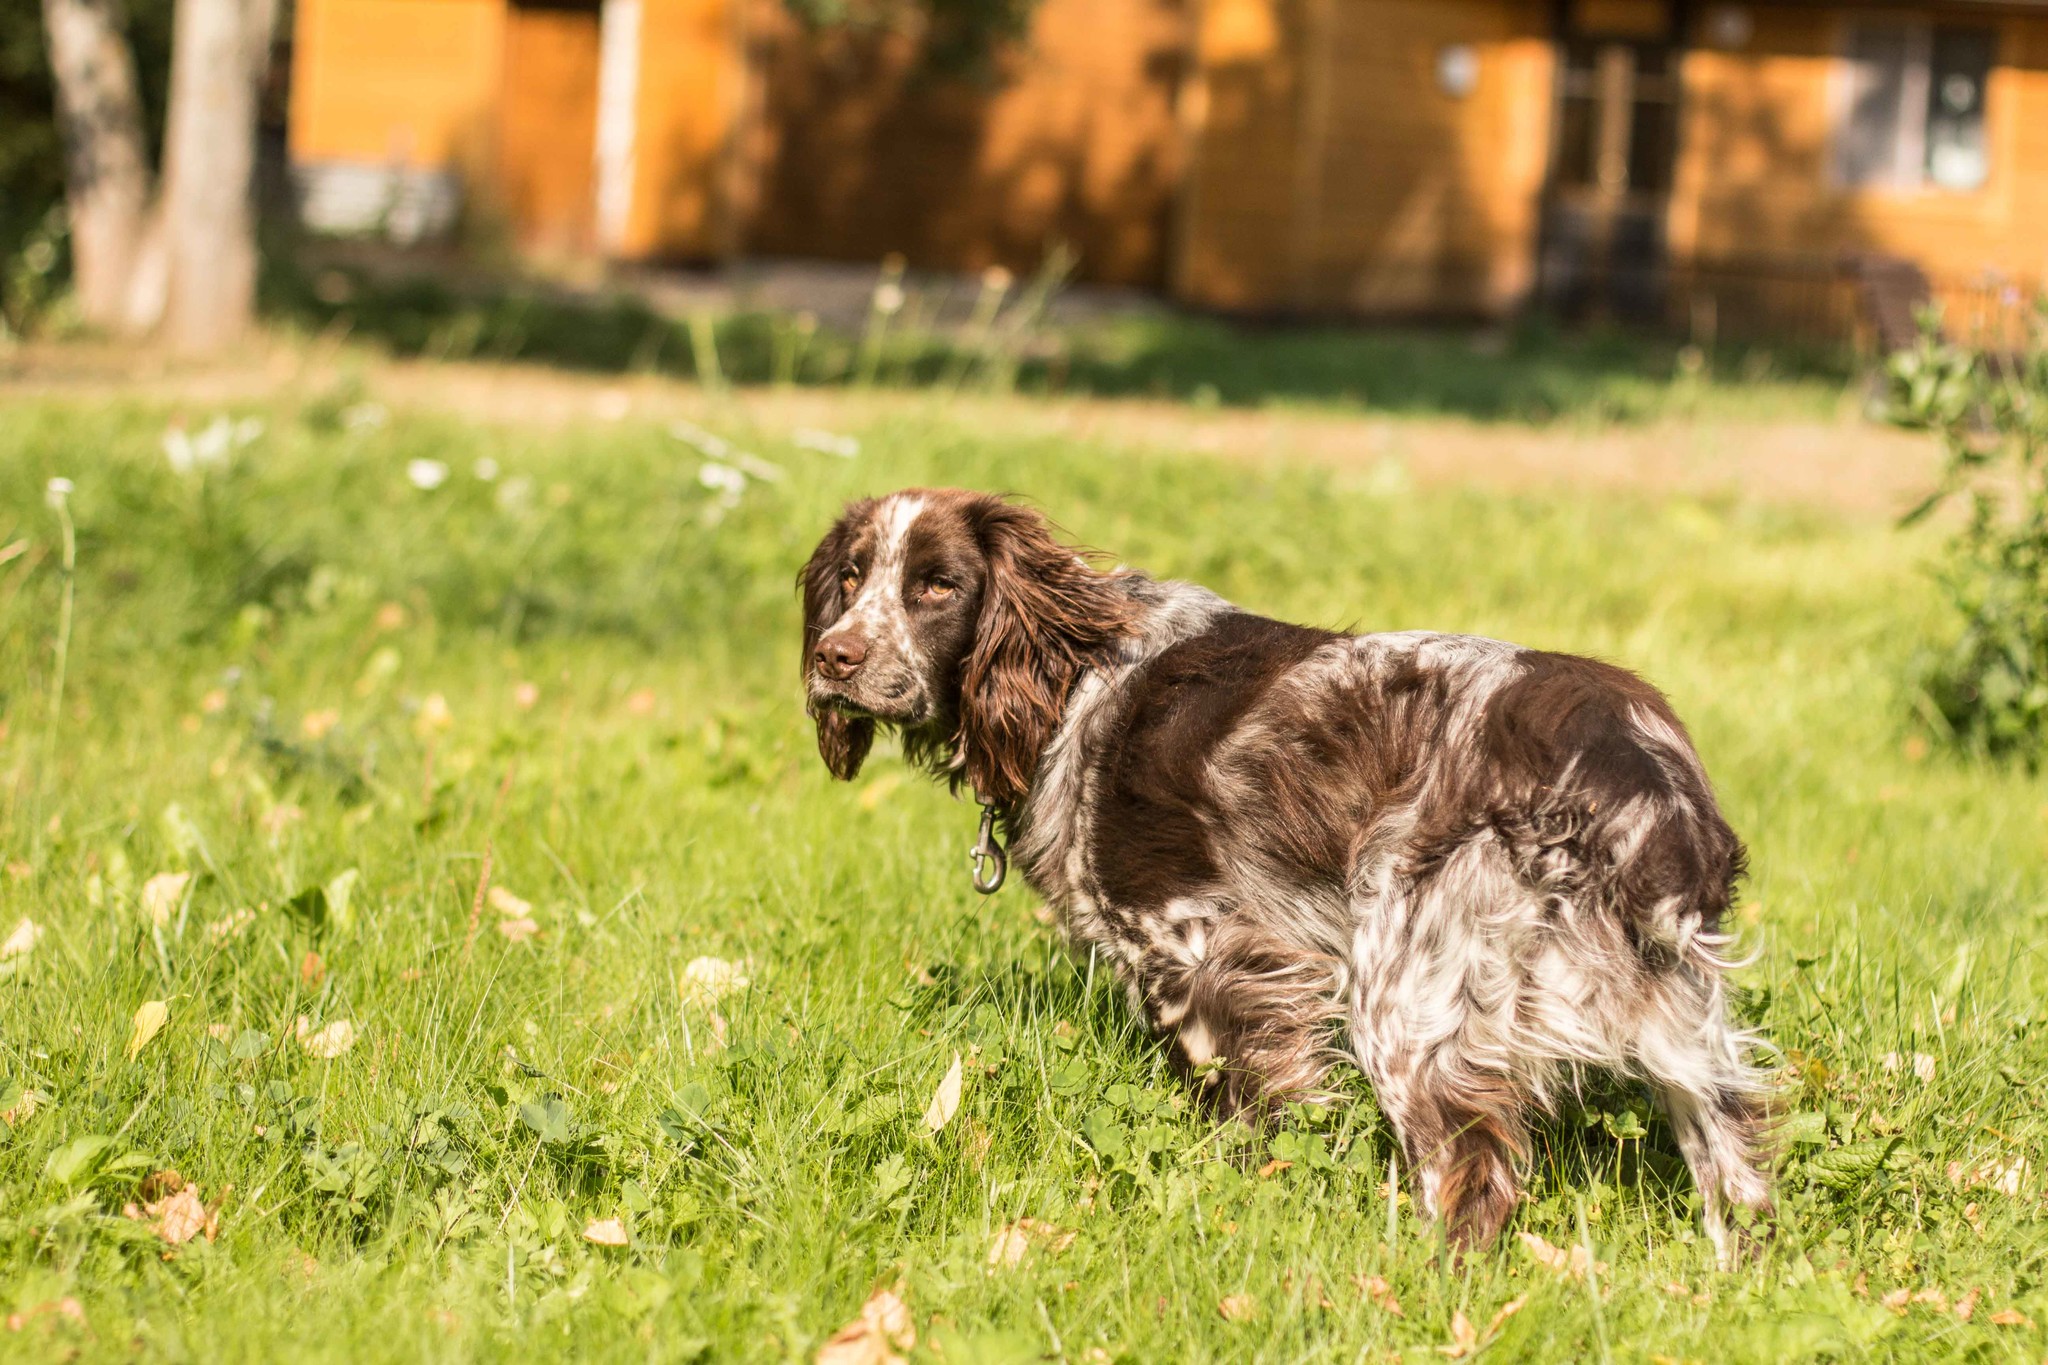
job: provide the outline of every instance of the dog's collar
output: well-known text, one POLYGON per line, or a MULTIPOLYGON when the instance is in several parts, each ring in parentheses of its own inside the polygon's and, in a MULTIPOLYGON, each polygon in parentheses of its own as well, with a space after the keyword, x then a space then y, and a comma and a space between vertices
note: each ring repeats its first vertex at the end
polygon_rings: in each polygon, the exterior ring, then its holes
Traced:
POLYGON ((1007 857, 1003 844, 995 832, 996 806, 985 802, 981 804, 981 816, 977 841, 970 852, 971 879, 976 890, 983 895, 995 894, 1004 884, 1007 871, 1007 857), (992 866, 992 873, 984 874, 984 864, 992 866))

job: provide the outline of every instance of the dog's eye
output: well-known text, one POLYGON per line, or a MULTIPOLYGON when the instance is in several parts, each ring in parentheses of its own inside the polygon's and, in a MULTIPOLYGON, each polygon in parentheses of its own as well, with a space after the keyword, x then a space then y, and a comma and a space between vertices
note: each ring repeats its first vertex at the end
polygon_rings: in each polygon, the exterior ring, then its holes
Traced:
POLYGON ((844 594, 849 597, 853 596, 858 590, 860 583, 860 574, 857 569, 849 567, 842 570, 840 585, 844 594))
POLYGON ((923 594, 927 600, 941 600, 951 596, 958 589, 954 583, 944 578, 935 578, 928 581, 924 587, 923 594))

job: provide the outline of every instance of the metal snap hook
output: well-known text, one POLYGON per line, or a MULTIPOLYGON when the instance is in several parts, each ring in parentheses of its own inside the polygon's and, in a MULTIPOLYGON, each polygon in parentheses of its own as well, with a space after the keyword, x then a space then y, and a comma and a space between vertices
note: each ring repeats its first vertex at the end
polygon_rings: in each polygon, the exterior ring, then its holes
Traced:
POLYGON ((1007 857, 1003 846, 994 829, 996 812, 993 805, 983 805, 977 843, 970 852, 973 885, 980 894, 989 895, 999 890, 1005 882, 1007 871, 1007 857), (991 874, 984 876, 984 864, 992 864, 993 870, 991 874))

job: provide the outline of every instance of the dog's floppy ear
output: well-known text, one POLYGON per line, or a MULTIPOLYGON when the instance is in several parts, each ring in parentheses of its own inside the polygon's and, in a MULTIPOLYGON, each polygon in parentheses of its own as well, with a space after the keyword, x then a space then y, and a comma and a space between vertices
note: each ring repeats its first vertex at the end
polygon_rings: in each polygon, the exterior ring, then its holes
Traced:
POLYGON ((967 781, 983 801, 1009 807, 1025 796, 1039 760, 1057 728, 1069 692, 1081 672, 1115 636, 1128 630, 1134 617, 1132 605, 1110 577, 1094 570, 1073 548, 1060 544, 1039 512, 988 496, 967 510, 986 563, 987 575, 974 645, 963 667, 959 740, 967 781))
MULTIPOLYGON (((824 631, 848 609, 840 583, 840 570, 857 527, 871 514, 875 505, 870 499, 851 504, 799 573, 798 582, 803 598, 803 627, 799 669, 808 683, 811 657, 824 631)), ((875 723, 870 719, 849 716, 829 708, 812 708, 811 715, 816 727, 819 752, 831 773, 840 780, 850 780, 857 775, 874 741, 875 723)))

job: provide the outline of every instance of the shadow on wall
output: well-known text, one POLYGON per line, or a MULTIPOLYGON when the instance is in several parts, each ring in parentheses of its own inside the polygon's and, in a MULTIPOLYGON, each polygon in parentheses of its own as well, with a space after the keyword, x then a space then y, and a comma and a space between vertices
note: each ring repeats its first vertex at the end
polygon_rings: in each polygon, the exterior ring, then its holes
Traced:
POLYGON ((1181 62, 1174 9, 1168 5, 1117 7, 1109 18, 1132 33, 1090 34, 1090 7, 1070 0, 1048 0, 1029 41, 1001 54, 986 79, 942 75, 926 68, 913 44, 901 35, 836 31, 811 35, 792 25, 776 36, 767 54, 758 203, 746 242, 750 253, 871 261, 895 252, 935 269, 968 270, 1001 264, 1021 274, 1035 267, 1055 239, 1071 244, 1091 282, 1162 286, 1168 215, 1174 192, 1173 99, 1181 62))
MULTIPOLYGON (((1948 190, 1929 185, 1846 187, 1836 163, 1839 114, 1834 102, 1835 35, 1822 14, 1776 14, 1743 55, 1711 54, 1707 73, 1689 89, 1685 126, 1698 233, 1692 266, 1675 283, 1680 307, 1690 304, 1696 329, 1705 305, 1719 335, 1850 335, 1860 321, 1851 263, 1862 256, 1895 257, 1913 261, 1929 275, 1948 330, 1960 339, 2002 350, 2024 337, 2033 303, 2047 280, 2002 270, 2001 264, 2040 258, 2024 239, 2027 215, 2048 209, 2037 167, 2048 143, 2024 123, 2011 104, 2027 98, 2019 82, 2039 83, 2043 40, 2023 41, 2030 28, 2007 26, 1984 134, 2000 153, 1982 190, 1948 190)), ((1888 126, 1864 134, 1887 138, 1888 126)))

